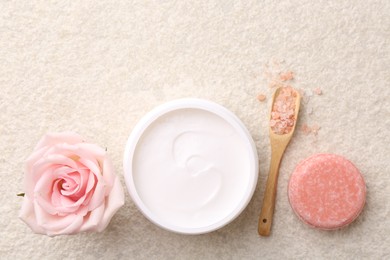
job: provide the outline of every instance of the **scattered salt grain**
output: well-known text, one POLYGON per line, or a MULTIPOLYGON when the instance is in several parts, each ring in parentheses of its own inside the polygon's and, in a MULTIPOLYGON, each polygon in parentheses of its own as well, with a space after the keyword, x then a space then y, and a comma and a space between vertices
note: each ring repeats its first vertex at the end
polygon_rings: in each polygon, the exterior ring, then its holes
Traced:
POLYGON ((318 95, 322 95, 322 90, 318 87, 314 89, 314 93, 318 95))
POLYGON ((307 124, 303 124, 301 128, 302 132, 306 135, 309 135, 311 131, 311 130, 307 124))
POLYGON ((270 81, 268 85, 269 88, 276 88, 283 87, 284 85, 283 83, 275 79, 274 79, 270 80, 270 81))
POLYGON ((311 128, 312 133, 315 135, 317 135, 320 128, 320 126, 319 126, 315 124, 315 126, 314 124, 311 128))
POLYGON ((258 96, 257 94, 257 100, 260 100, 258 101, 263 102, 267 100, 267 96, 263 94, 259 94, 258 96))
POLYGON ((280 77, 279 77, 281 81, 285 81, 292 80, 294 77, 294 75, 292 71, 286 71, 288 72, 280 73, 280 77))
POLYGON ((320 128, 321 127, 316 124, 315 124, 312 126, 311 127, 309 126, 305 123, 304 123, 301 128, 301 131, 306 135, 308 135, 312 133, 316 136, 317 136, 318 132, 320 128))
POLYGON ((259 94, 257 97, 258 101, 263 102, 266 100, 266 96, 263 94, 259 94))
POLYGON ((297 92, 290 86, 281 88, 277 96, 274 101, 271 114, 270 125, 273 132, 279 135, 287 134, 291 132, 295 124, 295 105, 297 96, 297 92))

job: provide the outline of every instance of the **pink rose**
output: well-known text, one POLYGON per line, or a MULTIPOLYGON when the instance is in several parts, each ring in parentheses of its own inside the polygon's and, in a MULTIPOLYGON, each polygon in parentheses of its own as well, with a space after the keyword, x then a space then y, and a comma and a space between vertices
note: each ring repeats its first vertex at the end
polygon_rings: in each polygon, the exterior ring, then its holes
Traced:
POLYGON ((26 161, 24 184, 25 196, 19 217, 35 232, 52 236, 66 234, 72 234, 85 231, 100 231, 104 230, 117 210, 124 204, 124 194, 119 178, 115 175, 111 161, 107 157, 105 149, 93 144, 84 142, 82 137, 72 132, 48 134, 41 139, 33 152, 26 161))

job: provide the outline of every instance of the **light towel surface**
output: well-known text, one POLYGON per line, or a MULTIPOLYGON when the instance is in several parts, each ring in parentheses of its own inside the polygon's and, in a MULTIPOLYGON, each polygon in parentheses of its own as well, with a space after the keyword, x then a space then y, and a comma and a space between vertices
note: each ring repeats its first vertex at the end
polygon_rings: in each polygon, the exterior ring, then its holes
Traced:
POLYGON ((268 0, 238 1, 103 0, 99 1, 0 1, 0 141, 1 183, 0 206, 0 259, 288 259, 390 259, 390 137, 390 1, 347 0, 343 1, 272 1, 268 0), (107 148, 124 187, 122 159, 127 138, 138 120, 155 106, 174 99, 186 97, 205 98, 228 108, 242 120, 254 138, 259 156, 260 173, 256 192, 246 210, 232 223, 213 233, 196 236, 179 235, 161 229, 149 222, 137 209, 126 191, 125 205, 119 210, 103 233, 83 234, 51 238, 34 234, 17 216, 23 199, 15 195, 22 191, 23 163, 43 134, 54 131, 74 131, 100 146, 107 148), (367 201, 362 214, 347 228, 336 231, 321 231, 310 228, 295 216, 288 202, 287 193, 288 179, 298 162, 315 153, 333 153, 341 155, 352 161, 360 170, 367 184, 367 201), (257 226, 270 159, 267 119, 272 91, 264 77, 265 64, 280 64, 283 68, 294 71, 293 85, 309 94, 311 100, 303 104, 296 132, 285 154, 280 170, 277 201, 271 237, 258 237, 257 226), (300 130, 304 124, 321 126, 316 137, 300 130), (268 97, 262 104, 255 97, 261 93, 268 97), (311 92, 318 87, 323 91, 321 96, 311 92))

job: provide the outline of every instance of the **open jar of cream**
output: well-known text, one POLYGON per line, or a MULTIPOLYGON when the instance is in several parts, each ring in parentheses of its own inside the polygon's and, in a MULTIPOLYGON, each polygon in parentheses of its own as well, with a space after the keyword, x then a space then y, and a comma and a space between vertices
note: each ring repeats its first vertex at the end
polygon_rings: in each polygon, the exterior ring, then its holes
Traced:
POLYGON ((220 228, 235 219, 244 209, 250 201, 256 186, 258 174, 258 159, 256 149, 250 134, 241 121, 231 112, 225 108, 215 103, 200 99, 180 99, 161 105, 145 115, 135 127, 128 140, 124 155, 124 171, 126 184, 131 197, 139 209, 150 221, 167 230, 187 234, 198 234, 210 232, 220 228))

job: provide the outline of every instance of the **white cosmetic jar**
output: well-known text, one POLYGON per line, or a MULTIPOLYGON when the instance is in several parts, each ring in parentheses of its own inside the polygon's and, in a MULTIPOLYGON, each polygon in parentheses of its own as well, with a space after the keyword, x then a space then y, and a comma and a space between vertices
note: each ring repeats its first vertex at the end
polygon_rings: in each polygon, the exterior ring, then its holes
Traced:
POLYGON ((258 156, 252 137, 242 122, 230 111, 222 106, 207 100, 190 98, 175 100, 164 104, 157 107, 143 117, 134 128, 128 139, 124 154, 124 175, 128 191, 133 201, 145 217, 155 224, 167 230, 184 234, 201 234, 217 230, 234 220, 247 206, 254 192, 257 183, 258 173, 258 156))

